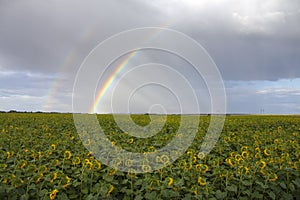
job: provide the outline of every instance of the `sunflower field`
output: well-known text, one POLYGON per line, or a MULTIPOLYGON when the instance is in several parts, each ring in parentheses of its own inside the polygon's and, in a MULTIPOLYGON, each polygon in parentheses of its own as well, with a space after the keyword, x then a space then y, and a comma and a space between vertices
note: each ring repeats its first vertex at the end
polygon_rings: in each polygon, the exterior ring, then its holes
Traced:
MULTIPOLYGON (((151 172, 151 166, 143 166, 144 173, 123 172, 115 168, 107 166, 99 161, 85 147, 92 141, 81 141, 74 125, 73 114, 29 113, 0 113, 0 199, 125 199, 246 199, 296 199, 300 197, 300 116, 251 115, 247 116, 227 116, 223 130, 217 143, 213 150, 207 156, 198 152, 210 122, 210 116, 201 116, 197 134, 191 146, 173 163, 169 162, 168 156, 157 157, 157 162, 166 163, 164 168, 151 172)), ((150 138, 136 138, 119 129, 112 115, 98 115, 99 123, 112 144, 118 146, 129 151, 151 153, 164 146, 175 136, 179 126, 180 116, 176 115, 168 115, 164 127, 154 136, 150 138)), ((131 118, 138 124, 142 126, 147 124, 151 121, 148 115, 132 115, 131 118)))

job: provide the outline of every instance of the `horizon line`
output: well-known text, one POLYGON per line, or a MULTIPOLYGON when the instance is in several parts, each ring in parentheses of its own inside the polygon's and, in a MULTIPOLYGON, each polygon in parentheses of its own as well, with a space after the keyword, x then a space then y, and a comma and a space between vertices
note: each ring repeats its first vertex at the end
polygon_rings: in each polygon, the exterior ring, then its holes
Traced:
POLYGON ((52 114, 50 113, 57 114, 86 114, 95 115, 93 114, 100 115, 300 115, 300 113, 253 113, 237 112, 217 113, 146 113, 148 112, 142 113, 138 113, 140 112, 134 113, 121 113, 123 112, 117 113, 91 113, 77 112, 79 113, 72 112, 52 111, 26 111, 14 110, 10 110, 6 111, 0 110, 0 113, 39 113, 52 114))

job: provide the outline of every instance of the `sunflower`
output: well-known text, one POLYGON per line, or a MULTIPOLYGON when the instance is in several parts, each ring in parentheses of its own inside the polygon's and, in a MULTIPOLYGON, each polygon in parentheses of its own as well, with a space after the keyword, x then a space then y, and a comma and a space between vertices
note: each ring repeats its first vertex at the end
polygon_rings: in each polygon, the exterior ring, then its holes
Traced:
POLYGON ((136 170, 132 169, 131 167, 128 171, 127 175, 129 176, 127 177, 134 178, 136 177, 136 172, 137 174, 136 170))
POLYGON ((93 166, 92 162, 88 161, 90 162, 86 162, 85 165, 89 167, 86 169, 90 170, 94 167, 93 166))
POLYGON ((205 157, 205 153, 203 152, 199 152, 197 156, 200 160, 203 160, 205 157))
POLYGON ((277 174, 273 173, 275 174, 271 174, 273 175, 269 176, 268 181, 269 181, 273 182, 277 180, 278 178, 277 174), (272 176, 273 176, 273 177, 272 178, 272 176), (271 177, 271 178, 270 179, 270 177, 271 177))
POLYGON ((114 186, 112 185, 110 185, 107 193, 107 197, 109 197, 111 193, 114 189, 114 186))
POLYGON ((42 177, 43 177, 43 173, 40 172, 38 177, 36 181, 36 183, 39 183, 42 177))
POLYGON ((56 144, 52 144, 51 146, 52 150, 56 150, 56 144))
POLYGON ((235 156, 235 160, 238 161, 242 160, 243 159, 241 155, 240 154, 236 154, 235 156))
POLYGON ((241 149, 241 151, 248 151, 248 146, 242 146, 241 149))
POLYGON ((230 155, 231 158, 234 158, 235 156, 235 154, 234 156, 235 152, 231 152, 230 155))
POLYGON ((151 153, 155 153, 157 151, 155 147, 154 146, 150 146, 149 148, 148 146, 148 152, 151 153))
POLYGON ((115 173, 119 170, 115 168, 116 169, 109 170, 108 173, 109 176, 113 176, 115 174, 117 174, 115 173))
POLYGON ((130 167, 131 166, 133 161, 131 159, 127 159, 125 162, 125 166, 130 167))
POLYGON ((64 157, 68 159, 70 159, 72 155, 70 151, 66 150, 68 151, 65 151, 64 157))
POLYGON ((67 175, 65 178, 66 178, 66 183, 61 187, 66 188, 68 186, 71 180, 71 177, 70 179, 67 175))
POLYGON ((96 164, 97 164, 97 168, 100 169, 101 169, 101 163, 99 161, 95 160, 96 164))
POLYGON ((113 141, 111 143, 112 148, 114 145, 115 147, 115 143, 117 142, 113 141))
POLYGON ((191 157, 192 155, 193 157, 193 152, 191 151, 187 151, 187 155, 191 157))
POLYGON ((11 156, 11 153, 7 151, 6 154, 7 154, 7 158, 8 160, 11 156))
POLYGON ((156 162, 158 163, 162 162, 161 157, 160 156, 156 156, 156 162))
POLYGON ((50 196, 49 194, 50 200, 51 200, 55 199, 56 195, 58 192, 57 188, 56 190, 55 188, 50 194, 50 196))
POLYGON ((197 164, 196 166, 196 170, 197 172, 201 172, 206 173, 208 170, 209 169, 207 165, 203 164, 197 164))
POLYGON ((280 125, 278 128, 278 133, 282 133, 282 127, 280 125))
POLYGON ((225 160, 230 166, 234 166, 234 162, 233 164, 230 158, 226 158, 226 160, 225 160))
POLYGON ((231 142, 230 137, 224 137, 223 141, 226 143, 230 142, 230 140, 231 142))
POLYGON ((199 185, 203 186, 207 185, 206 184, 205 178, 204 180, 202 177, 198 177, 198 181, 197 181, 199 185))
POLYGON ((262 170, 263 169, 266 167, 266 162, 262 160, 260 160, 260 161, 255 164, 261 165, 259 164, 261 163, 263 165, 259 166, 262 170))
POLYGON ((21 165, 20 168, 24 168, 27 164, 27 161, 24 160, 21 165))
POLYGON ((75 157, 72 161, 72 164, 77 165, 81 163, 79 162, 81 162, 79 157, 75 157))
POLYGON ((248 158, 248 152, 247 151, 243 151, 241 155, 243 158, 248 158))
POLYGON ((188 170, 192 169, 193 166, 191 162, 187 163, 184 161, 184 170, 188 170))
POLYGON ((59 162, 58 158, 57 160, 56 158, 52 163, 53 166, 57 166, 59 162))
POLYGON ((161 156, 161 159, 160 159, 163 164, 165 164, 169 163, 170 160, 168 155, 165 154, 161 156))
POLYGON ((239 175, 244 174, 248 174, 249 172, 249 168, 248 167, 240 166, 239 167, 237 171, 239 175))
POLYGON ((270 156, 271 155, 269 150, 266 148, 265 150, 264 148, 264 153, 266 156, 270 156))
POLYGON ((89 146, 91 143, 90 139, 87 139, 87 143, 86 141, 85 146, 89 146))
POLYGON ((168 186, 171 186, 173 182, 173 178, 169 177, 168 186))
POLYGON ((150 165, 142 165, 142 171, 145 172, 150 172, 152 168, 151 167, 150 165))
POLYGON ((7 183, 7 179, 5 177, 2 181, 3 184, 6 184, 7 183))
POLYGON ((51 184, 56 178, 57 180, 57 173, 55 172, 54 171, 52 179, 50 180, 51 184))

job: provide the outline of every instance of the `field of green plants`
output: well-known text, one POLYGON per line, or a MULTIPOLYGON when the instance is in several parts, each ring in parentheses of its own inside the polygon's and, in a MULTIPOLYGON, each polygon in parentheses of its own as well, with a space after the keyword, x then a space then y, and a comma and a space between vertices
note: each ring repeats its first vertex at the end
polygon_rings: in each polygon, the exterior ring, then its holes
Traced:
MULTIPOLYGON (((210 120, 210 116, 201 116, 198 131, 192 144, 184 154, 173 163, 168 163, 168 157, 157 157, 157 161, 170 164, 156 172, 137 174, 133 171, 126 173, 105 165, 97 160, 92 153, 85 149, 75 129, 72 114, 14 113, 0 113, 0 199, 123 199, 296 199, 300 197, 300 116, 227 116, 222 133, 214 149, 208 155, 198 154, 202 142, 207 130, 210 120)), ((180 116, 172 115, 168 116, 166 124, 160 132, 152 138, 142 139, 135 138, 121 131, 116 124, 111 115, 98 115, 99 122, 113 145, 119 146, 129 151, 152 153, 167 144, 170 139, 176 135, 180 120, 180 116)), ((148 124, 150 119, 148 115, 135 115, 131 118, 138 124, 143 125, 148 124)), ((151 166, 146 166, 142 168, 147 172, 151 166)))

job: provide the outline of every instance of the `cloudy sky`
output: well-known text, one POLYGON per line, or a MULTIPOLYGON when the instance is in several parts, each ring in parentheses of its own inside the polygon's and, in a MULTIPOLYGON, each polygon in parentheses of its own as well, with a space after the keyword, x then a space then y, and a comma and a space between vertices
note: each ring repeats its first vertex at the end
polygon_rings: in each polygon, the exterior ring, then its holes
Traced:
MULTIPOLYGON (((32 0, 18 0, 12 1, 0 0, 0 110, 43 111, 50 111, 71 112, 73 87, 76 74, 83 60, 96 45, 113 35, 126 30, 144 27, 164 27, 179 31, 191 37, 203 46, 214 61, 222 76, 225 85, 227 100, 227 113, 261 113, 263 108, 264 113, 300 113, 300 0, 247 0, 243 1, 233 0, 198 0, 111 0, 107 1, 95 0, 84 1, 76 0, 52 0, 48 1, 32 0)), ((143 77, 155 77, 163 75, 173 87, 179 88, 184 86, 175 82, 176 75, 172 76, 167 73, 161 72, 154 67, 152 72, 125 76, 131 67, 145 63, 157 62, 171 67, 181 69, 188 80, 192 82, 197 96, 201 101, 202 112, 210 106, 207 91, 199 86, 206 85, 190 74, 188 64, 166 53, 146 51, 137 55, 128 63, 127 70, 118 76, 123 78, 123 83, 116 78, 112 84, 120 83, 119 90, 113 98, 116 112, 125 112, 117 106, 128 100, 124 92, 130 89, 124 87, 124 82, 143 77)), ((172 92, 157 86, 146 87, 130 96, 130 112, 143 112, 153 105, 165 105, 168 112, 178 112, 177 103, 172 92)), ((110 112, 109 104, 113 87, 110 87, 97 108, 96 112, 110 112)), ((107 72, 107 78, 124 58, 121 56, 119 60, 112 64, 107 72)), ((100 80, 97 88, 101 90, 106 80, 100 80)), ((184 104, 190 103, 184 100, 184 104)))

